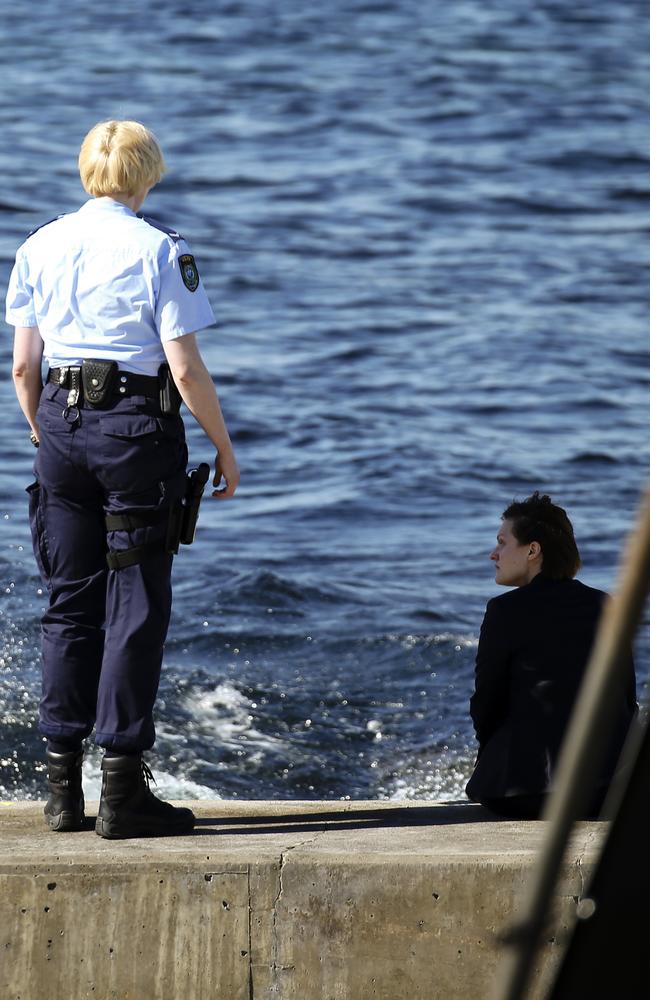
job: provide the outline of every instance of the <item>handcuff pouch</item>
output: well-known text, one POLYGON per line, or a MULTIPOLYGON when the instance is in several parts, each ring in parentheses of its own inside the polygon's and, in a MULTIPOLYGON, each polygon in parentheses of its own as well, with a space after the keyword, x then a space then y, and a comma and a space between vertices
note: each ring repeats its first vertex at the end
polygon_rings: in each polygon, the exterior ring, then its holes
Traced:
POLYGON ((90 408, 102 408, 111 394, 118 370, 117 362, 93 359, 83 359, 81 367, 81 374, 84 402, 90 408))

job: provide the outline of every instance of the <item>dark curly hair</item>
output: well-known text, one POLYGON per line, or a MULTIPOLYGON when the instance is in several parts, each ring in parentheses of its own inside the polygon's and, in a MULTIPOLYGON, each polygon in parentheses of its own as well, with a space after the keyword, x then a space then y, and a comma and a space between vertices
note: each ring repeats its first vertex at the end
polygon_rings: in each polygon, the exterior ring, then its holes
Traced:
POLYGON ((575 539, 572 524, 564 509, 552 503, 550 496, 541 494, 537 491, 523 501, 514 501, 503 513, 502 517, 512 522, 512 530, 519 543, 524 544, 535 541, 541 546, 543 559, 541 574, 552 579, 572 579, 580 569, 581 560, 575 539))

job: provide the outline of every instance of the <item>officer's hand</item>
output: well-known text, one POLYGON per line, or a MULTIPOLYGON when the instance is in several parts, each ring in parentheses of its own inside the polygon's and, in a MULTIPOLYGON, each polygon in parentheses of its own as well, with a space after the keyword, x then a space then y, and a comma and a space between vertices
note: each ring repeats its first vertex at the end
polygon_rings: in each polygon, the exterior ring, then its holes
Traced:
POLYGON ((222 477, 225 481, 226 485, 213 491, 212 496, 218 499, 227 499, 233 496, 237 488, 240 478, 240 473, 233 451, 217 453, 215 460, 215 473, 213 483, 214 487, 219 487, 222 477))

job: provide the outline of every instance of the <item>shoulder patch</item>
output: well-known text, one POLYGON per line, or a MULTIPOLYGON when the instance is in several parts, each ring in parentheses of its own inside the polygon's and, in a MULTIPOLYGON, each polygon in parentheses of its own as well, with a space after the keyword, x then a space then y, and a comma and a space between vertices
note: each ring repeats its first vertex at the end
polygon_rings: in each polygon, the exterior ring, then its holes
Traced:
POLYGON ((137 213, 137 217, 154 228, 164 233, 176 242, 177 242, 184 238, 175 230, 167 226, 161 222, 148 216, 146 216, 141 213, 137 213))
POLYGON ((199 275, 197 266, 194 257, 190 254, 184 254, 179 257, 179 263, 180 271, 183 282, 190 292, 195 292, 199 284, 199 275))
POLYGON ((62 213, 55 217, 36 227, 30 231, 27 235, 26 239, 28 239, 40 230, 44 228, 48 225, 62 218, 66 213, 62 213))

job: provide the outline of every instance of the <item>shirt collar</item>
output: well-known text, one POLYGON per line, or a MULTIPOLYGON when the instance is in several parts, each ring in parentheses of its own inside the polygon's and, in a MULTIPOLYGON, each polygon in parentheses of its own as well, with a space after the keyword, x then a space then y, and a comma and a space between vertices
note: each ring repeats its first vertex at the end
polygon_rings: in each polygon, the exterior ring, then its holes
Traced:
POLYGON ((129 216, 136 217, 136 213, 130 208, 122 203, 107 196, 99 198, 92 198, 85 202, 79 211, 103 212, 107 212, 129 216))

